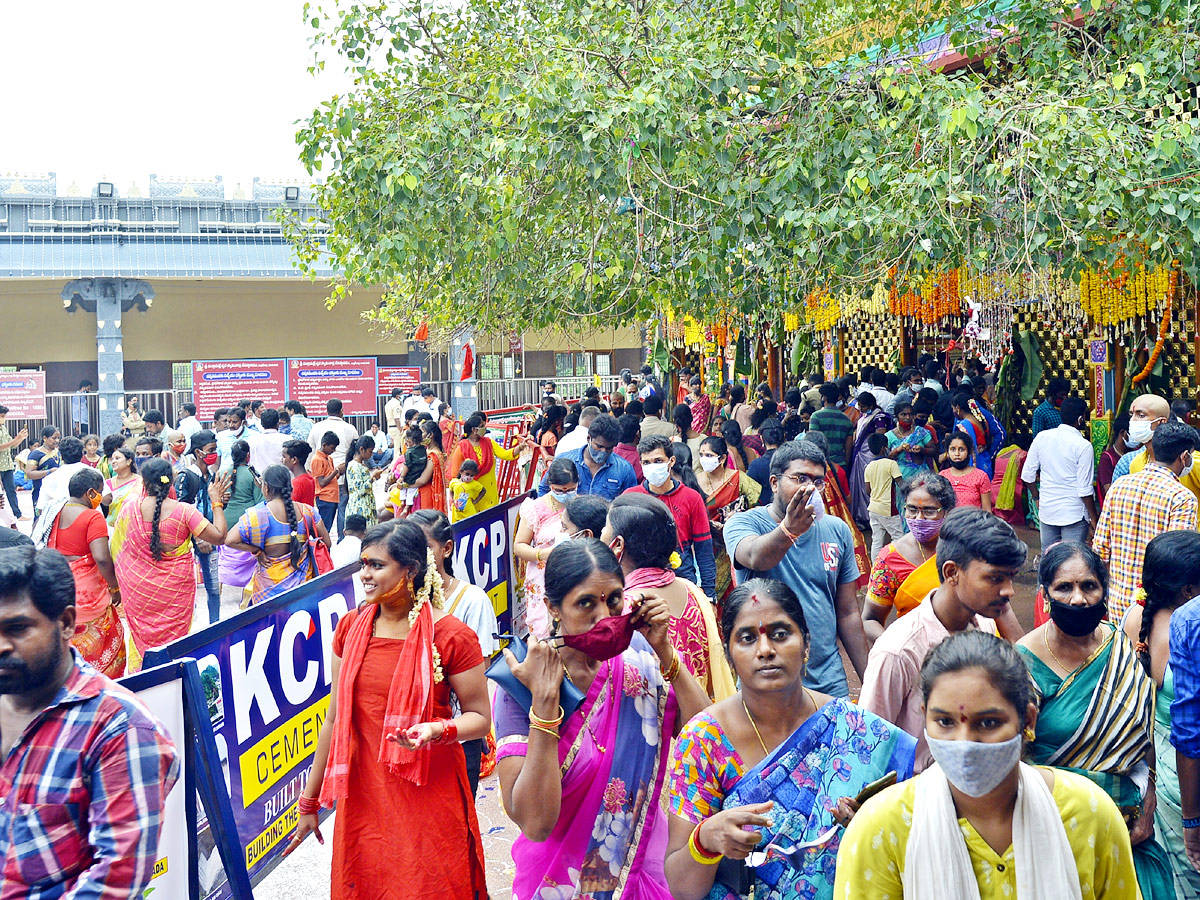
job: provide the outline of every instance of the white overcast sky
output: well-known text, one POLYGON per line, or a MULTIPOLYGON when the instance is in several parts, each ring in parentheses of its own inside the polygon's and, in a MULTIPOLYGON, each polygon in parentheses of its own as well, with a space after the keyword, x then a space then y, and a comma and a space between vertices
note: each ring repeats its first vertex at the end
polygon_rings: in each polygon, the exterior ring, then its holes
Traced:
POLYGON ((338 71, 309 76, 311 29, 302 19, 303 0, 208 0, 204 3, 136 0, 27 2, 0 2, 0 33, 5 37, 0 69, 4 100, 0 133, 0 173, 38 174, 56 172, 60 195, 75 181, 85 195, 96 181, 110 179, 124 196, 135 181, 145 197, 150 173, 164 176, 223 176, 228 197, 240 182, 248 197, 254 175, 266 181, 305 178, 295 143, 296 120, 307 116, 322 99, 345 90, 348 81, 338 71))

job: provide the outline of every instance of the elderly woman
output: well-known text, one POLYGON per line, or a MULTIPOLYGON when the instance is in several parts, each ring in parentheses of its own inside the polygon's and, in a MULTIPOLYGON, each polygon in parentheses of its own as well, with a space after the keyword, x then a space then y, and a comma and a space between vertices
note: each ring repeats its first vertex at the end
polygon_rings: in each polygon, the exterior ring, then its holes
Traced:
POLYGON ((1154 683, 1139 662, 1129 637, 1106 620, 1109 577, 1106 565, 1089 545, 1062 541, 1044 552, 1039 569, 1039 581, 1051 619, 1018 641, 1017 648, 1029 667, 1039 712, 1035 736, 1028 745, 1025 756, 1034 763, 1069 769, 1089 777, 1112 797, 1129 827, 1138 882, 1144 898, 1174 897, 1173 878, 1168 858, 1153 836, 1155 804, 1154 683))
POLYGON ((830 900, 834 895, 834 878, 843 825, 857 807, 852 798, 867 785, 891 772, 906 780, 914 770, 915 738, 850 702, 810 691, 803 684, 810 637, 801 604, 789 586, 774 580, 750 579, 731 593, 723 612, 724 649, 740 682, 740 692, 700 713, 685 726, 676 745, 670 779, 669 807, 672 814, 665 872, 676 900, 707 898, 723 900, 753 896, 784 900, 830 900), (734 864, 717 867, 723 857, 734 864))
POLYGON ((926 731, 936 764, 905 784, 893 786, 862 805, 843 835, 834 896, 856 900, 923 900, 949 898, 1056 900, 1085 897, 1097 900, 1130 900, 1134 895, 1134 871, 1128 833, 1113 802, 1101 788, 1074 770, 1034 767, 1021 762, 1022 745, 1040 724, 1026 666, 1008 642, 975 629, 951 635, 929 653, 921 672, 926 731))

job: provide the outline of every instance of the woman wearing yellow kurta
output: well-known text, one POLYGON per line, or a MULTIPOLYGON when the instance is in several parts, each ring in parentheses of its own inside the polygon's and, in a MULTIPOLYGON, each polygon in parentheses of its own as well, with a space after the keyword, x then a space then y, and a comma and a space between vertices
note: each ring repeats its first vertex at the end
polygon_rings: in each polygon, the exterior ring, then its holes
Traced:
POLYGON ((952 635, 931 652, 922 670, 926 736, 936 763, 914 779, 889 788, 864 804, 846 830, 839 850, 834 896, 838 900, 953 898, 960 900, 1082 900, 1131 900, 1139 895, 1128 830, 1110 796, 1088 778, 1069 771, 1021 764, 1023 741, 1032 738, 1037 716, 1027 667, 1010 644, 997 637, 973 630, 952 635))
POLYGON ((449 481, 456 478, 463 462, 468 459, 474 460, 480 468, 474 480, 484 486, 483 493, 473 502, 478 513, 499 504, 498 486, 496 478, 496 459, 512 461, 519 458, 521 447, 505 448, 491 439, 487 434, 486 419, 482 413, 475 413, 466 420, 463 427, 464 437, 457 445, 449 459, 447 476, 449 481))

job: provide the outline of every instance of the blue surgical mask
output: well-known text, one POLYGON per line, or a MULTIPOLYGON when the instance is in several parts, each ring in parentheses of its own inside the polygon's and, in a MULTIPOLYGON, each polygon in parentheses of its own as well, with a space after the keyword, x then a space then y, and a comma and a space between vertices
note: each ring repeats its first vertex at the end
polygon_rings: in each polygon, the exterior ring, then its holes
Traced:
POLYGON ((144 463, 148 461, 151 457, 135 457, 134 462, 135 470, 140 471, 144 463))
POLYGON ((599 465, 602 465, 606 464, 611 454, 612 450, 598 450, 589 446, 589 452, 593 461, 599 465))
POLYGON ((578 495, 578 489, 567 492, 551 492, 551 496, 561 505, 564 505, 573 499, 578 495))

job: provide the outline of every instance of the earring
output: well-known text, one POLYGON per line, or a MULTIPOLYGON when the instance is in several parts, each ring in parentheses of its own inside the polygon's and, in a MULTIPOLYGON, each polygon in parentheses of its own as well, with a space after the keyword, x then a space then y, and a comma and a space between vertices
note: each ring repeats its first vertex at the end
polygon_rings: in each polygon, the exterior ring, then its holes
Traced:
POLYGON ((1036 736, 1035 731, 1031 728, 1028 727, 1024 729, 1023 736, 1025 741, 1031 743, 1035 740, 1036 736))

